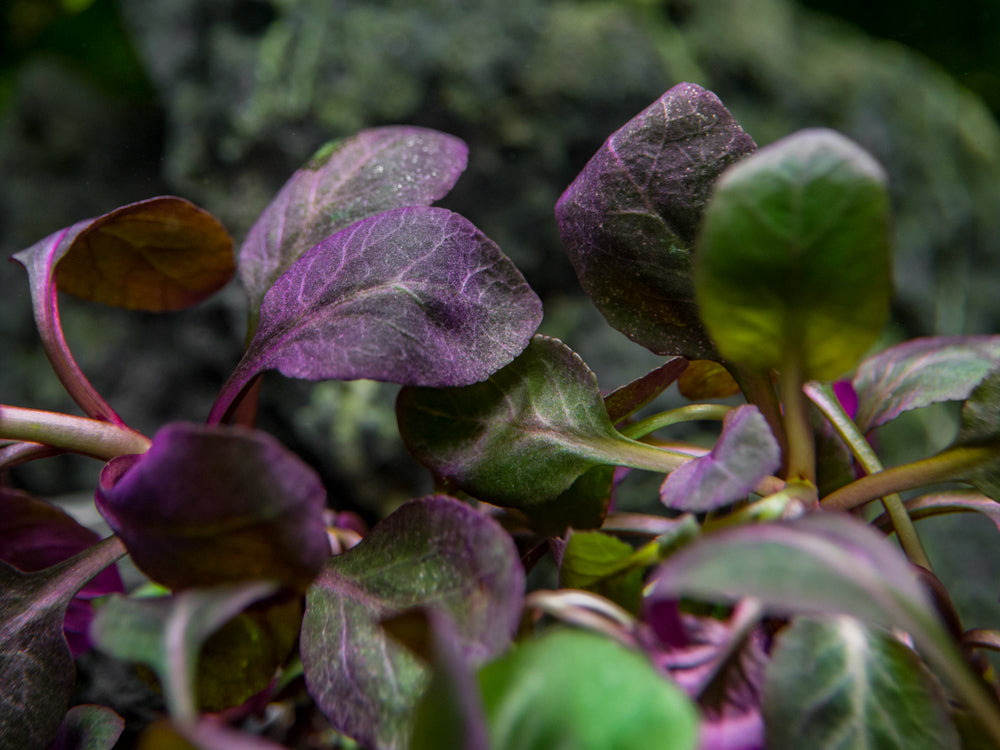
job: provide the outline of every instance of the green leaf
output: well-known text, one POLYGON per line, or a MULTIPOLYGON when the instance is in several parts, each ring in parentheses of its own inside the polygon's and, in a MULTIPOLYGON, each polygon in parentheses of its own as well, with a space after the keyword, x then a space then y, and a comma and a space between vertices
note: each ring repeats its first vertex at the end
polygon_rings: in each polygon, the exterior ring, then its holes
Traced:
MULTIPOLYGON (((625 465, 667 473, 690 457, 636 442, 617 433, 610 421, 595 376, 580 357, 558 340, 536 335, 523 354, 484 382, 465 387, 444 389, 404 388, 398 397, 397 414, 400 431, 407 448, 422 463, 476 497, 503 506, 520 508, 530 513, 559 497, 589 470, 602 465, 625 465)), ((564 526, 575 514, 569 502, 561 510, 564 526)), ((546 508, 550 520, 560 518, 560 509, 546 508)))
POLYGON ((416 705, 428 683, 428 668, 409 651, 388 635, 380 623, 416 606, 445 613, 454 625, 457 651, 465 662, 476 666, 507 648, 519 620, 524 587, 524 573, 512 539, 495 521, 453 498, 435 496, 409 502, 375 526, 359 544, 345 553, 331 558, 307 595, 307 608, 302 630, 301 653, 309 692, 334 727, 363 743, 384 750, 406 746, 416 705))
POLYGON ((62 630, 67 605, 86 583, 124 554, 124 548, 117 538, 111 538, 63 562, 39 572, 24 573, 0 561, 0 653, 0 736, 8 747, 46 747, 54 738, 65 713, 75 678, 73 661, 62 630))
POLYGON ((599 532, 577 532, 571 535, 567 544, 560 569, 560 583, 562 588, 575 588, 587 590, 600 594, 620 605, 629 612, 638 613, 643 582, 643 564, 636 564, 635 550, 627 543, 613 536, 599 532))
MULTIPOLYGON (((192 724, 197 716, 198 680, 203 679, 198 671, 199 656, 206 642, 251 604, 272 595, 280 588, 273 582, 258 581, 201 589, 189 589, 169 597, 135 598, 120 596, 111 597, 98 611, 90 631, 98 648, 118 658, 143 664, 153 669, 161 682, 171 716, 181 723, 192 724)), ((228 645, 232 660, 226 667, 232 671, 239 665, 247 682, 241 689, 246 695, 229 694, 227 705, 238 703, 264 688, 278 666, 264 653, 266 677, 262 685, 259 681, 261 642, 267 640, 260 628, 241 624, 229 631, 229 639, 238 639, 228 645)), ((215 700, 223 694, 218 691, 210 696, 215 700)), ((208 677, 210 690, 217 688, 208 677)), ((223 682, 227 675, 218 676, 223 682)))
POLYGON ((960 429, 955 442, 955 446, 984 447, 995 448, 992 460, 987 461, 965 473, 963 477, 972 483, 984 494, 1000 503, 1000 369, 994 369, 973 391, 962 407, 960 429))
POLYGON ((124 729, 124 719, 111 709, 96 705, 80 705, 70 709, 60 727, 55 741, 49 750, 112 750, 124 729))
POLYGON ((854 618, 838 617, 821 620, 799 618, 779 635, 767 672, 762 703, 768 747, 781 748, 807 747, 816 750, 944 750, 961 746, 940 686, 913 651, 885 631, 867 628, 854 618))
POLYGON ((645 750, 654 746, 659 750, 687 750, 697 747, 698 716, 690 700, 676 685, 656 670, 643 654, 629 649, 616 642, 590 632, 560 629, 520 646, 480 671, 479 680, 488 722, 492 750, 552 750, 562 748, 577 750, 645 750))
POLYGON ((798 132, 759 151, 723 172, 705 214, 695 259, 695 287, 703 321, 724 358, 751 369, 780 369, 789 362, 797 363, 805 379, 834 379, 853 367, 879 334, 888 313, 891 284, 888 211, 889 200, 883 171, 871 156, 845 137, 829 130, 813 129, 798 132))

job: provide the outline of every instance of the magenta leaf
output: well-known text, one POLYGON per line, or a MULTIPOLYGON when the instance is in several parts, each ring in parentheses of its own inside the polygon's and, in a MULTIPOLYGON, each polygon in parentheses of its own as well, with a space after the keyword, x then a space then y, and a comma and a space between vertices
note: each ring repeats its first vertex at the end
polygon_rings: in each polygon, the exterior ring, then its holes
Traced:
POLYGON ((362 131, 355 136, 328 144, 290 178, 253 225, 239 252, 239 273, 250 298, 251 309, 255 315, 268 289, 305 251, 322 240, 360 219, 394 208, 430 204, 447 194, 466 167, 467 147, 458 138, 428 129, 404 126, 391 126, 362 131))
POLYGON ((237 426, 208 426, 176 422, 159 430, 146 454, 120 457, 105 465, 96 495, 98 509, 124 542, 135 564, 152 579, 173 590, 261 579, 267 579, 304 587, 311 581, 329 554, 329 545, 322 517, 326 493, 316 473, 269 435, 237 426))
MULTIPOLYGON (((0 487, 0 560, 25 572, 39 571, 64 561, 96 544, 101 539, 96 533, 83 526, 59 508, 14 489, 0 487)), ((64 623, 64 631, 72 653, 75 657, 91 648, 88 631, 94 613, 88 600, 104 595, 124 591, 122 580, 115 566, 109 566, 84 585, 75 597, 69 602, 64 623)))
POLYGON ((957 401, 966 399, 1000 359, 1000 336, 964 336, 914 339, 887 349, 861 363, 852 383, 858 399, 856 422, 861 431, 865 432, 893 420, 903 412, 943 401, 957 401))
POLYGON ((286 376, 312 380, 335 379, 364 379, 437 387, 464 385, 485 379, 521 353, 541 320, 541 303, 514 265, 493 242, 461 216, 440 208, 414 207, 388 211, 360 221, 312 247, 270 288, 263 302, 259 328, 213 410, 210 421, 220 420, 241 390, 260 372, 275 368, 286 376))
POLYGON ((562 241, 585 291, 612 326, 657 354, 681 355, 697 359, 718 359, 715 349, 700 322, 691 274, 692 250, 696 232, 712 186, 724 168, 755 150, 756 146, 714 94, 694 84, 681 82, 611 136, 556 203, 556 214, 562 241))
POLYGON ((428 684, 429 670, 421 661, 384 630, 380 622, 415 607, 441 612, 454 624, 455 645, 463 660, 475 667, 506 649, 519 620, 524 586, 524 573, 511 538, 496 522, 457 500, 442 495, 409 502, 378 524, 355 548, 330 559, 308 594, 300 650, 309 691, 335 728, 376 749, 404 748, 411 729, 413 711, 428 684))
POLYGON ((764 417, 754 405, 744 405, 726 415, 722 433, 710 454, 685 463, 668 475, 661 486, 661 501, 666 507, 676 510, 702 512, 723 507, 747 496, 762 480, 781 466, 781 450, 764 417))
POLYGON ((63 631, 67 605, 86 583, 125 553, 120 541, 112 537, 65 561, 38 572, 24 573, 4 563, 0 563, 0 646, 0 735, 6 748, 45 748, 54 740, 68 707, 68 700, 75 681, 74 665, 63 631))

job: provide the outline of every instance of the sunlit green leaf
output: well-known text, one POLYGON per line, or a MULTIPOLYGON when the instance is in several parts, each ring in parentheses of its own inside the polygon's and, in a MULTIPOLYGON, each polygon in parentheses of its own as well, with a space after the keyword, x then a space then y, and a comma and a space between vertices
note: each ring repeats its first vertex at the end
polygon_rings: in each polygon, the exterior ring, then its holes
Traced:
POLYGON ((560 585, 565 588, 578 588, 598 593, 615 602, 630 612, 638 613, 643 582, 643 567, 632 563, 635 551, 630 545, 614 536, 598 532, 574 532, 570 537, 565 550, 560 570, 560 585))

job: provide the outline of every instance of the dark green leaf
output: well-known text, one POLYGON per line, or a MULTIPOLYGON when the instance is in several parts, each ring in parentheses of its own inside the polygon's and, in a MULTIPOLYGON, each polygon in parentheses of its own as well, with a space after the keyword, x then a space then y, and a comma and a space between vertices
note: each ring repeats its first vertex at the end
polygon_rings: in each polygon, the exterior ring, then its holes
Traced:
POLYGON ((867 628, 855 619, 841 616, 822 620, 798 619, 780 634, 766 673, 763 707, 768 747, 824 750, 944 750, 961 747, 956 730, 949 717, 943 690, 914 652, 886 631, 867 628))
POLYGON ((964 474, 962 478, 972 482, 981 492, 1000 503, 1000 369, 994 369, 973 391, 963 405, 959 433, 955 442, 956 446, 983 447, 992 448, 992 458, 964 474))
POLYGON ((717 184, 702 226, 695 266, 695 282, 702 318, 723 357, 752 370, 779 369, 795 362, 804 379, 834 379, 851 368, 876 339, 886 319, 891 291, 891 262, 889 248, 888 197, 883 170, 866 152, 843 136, 828 130, 803 130, 761 150, 726 171, 717 184))
POLYGON ((556 748, 579 750, 648 750, 692 750, 698 745, 698 716, 689 698, 674 684, 655 669, 645 656, 605 637, 584 631, 558 630, 516 648, 480 671, 479 680, 488 721, 492 750, 552 750, 556 748))

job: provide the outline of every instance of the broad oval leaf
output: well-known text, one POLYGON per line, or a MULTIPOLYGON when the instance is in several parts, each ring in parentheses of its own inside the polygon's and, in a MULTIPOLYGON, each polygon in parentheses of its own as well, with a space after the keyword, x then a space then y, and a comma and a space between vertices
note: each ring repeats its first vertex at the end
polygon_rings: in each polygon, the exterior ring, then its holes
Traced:
POLYGON ((410 385, 455 386, 480 381, 521 353, 541 320, 541 303, 514 265, 491 240, 460 215, 439 208, 417 207, 388 211, 360 221, 310 248, 269 290, 263 302, 259 328, 216 405, 209 421, 220 419, 242 388, 263 370, 276 369, 290 377, 309 379, 369 379, 410 385))
POLYGON ((38 572, 24 573, 0 561, 0 589, 4 592, 0 600, 0 734, 6 746, 16 748, 46 748, 54 739, 66 712, 75 677, 74 663, 62 631, 67 605, 86 583, 125 553, 120 541, 112 537, 65 561, 38 572))
POLYGON ((435 496, 409 502, 378 524, 356 547, 330 560, 308 594, 300 646, 309 692, 335 727, 374 749, 404 748, 415 707, 428 682, 426 666, 385 632, 379 622, 416 606, 444 612, 452 620, 461 658, 476 666, 507 648, 519 619, 524 588, 524 573, 513 541, 496 522, 451 497, 435 496))
POLYGON ((603 636, 581 630, 556 629, 536 640, 515 647, 510 653, 480 669, 479 678, 492 750, 551 750, 556 747, 577 750, 644 750, 655 746, 659 750, 694 750, 698 745, 698 715, 691 701, 675 684, 658 672, 644 655, 603 636))
POLYGON ((768 424, 756 406, 745 405, 730 412, 725 418, 722 433, 710 453, 686 463, 667 476, 660 490, 660 500, 666 507, 676 510, 699 512, 709 511, 729 505, 753 492, 760 482, 781 466, 781 449, 768 424))
POLYGON ((561 239, 584 289, 611 325, 653 352, 695 358, 718 358, 715 349, 700 322, 691 275, 692 253, 697 230, 713 183, 725 168, 757 148, 715 94, 691 83, 679 83, 611 136, 560 198, 555 208, 561 239))
POLYGON ((860 430, 865 432, 893 420, 903 412, 939 402, 965 400, 1000 360, 1000 336, 921 337, 889 348, 860 363, 852 384, 859 400, 855 420, 860 430))
POLYGON ((467 163, 467 146, 456 137, 428 129, 405 126, 390 126, 365 130, 351 137, 329 143, 322 147, 309 162, 293 174, 250 229, 239 253, 239 274, 250 298, 251 311, 256 312, 269 288, 301 254, 322 240, 358 220, 387 210, 406 206, 427 205, 443 197, 454 185, 467 163))
MULTIPOLYGON (((609 418, 594 375, 578 355, 558 340, 537 335, 517 359, 482 383, 451 389, 404 388, 397 399, 397 416, 401 435, 409 451, 428 468, 479 498, 495 504, 532 511, 559 497, 588 470, 601 465, 633 464, 632 450, 667 458, 673 454, 631 441, 616 432, 609 418)), ((551 521, 561 514, 549 506, 545 513, 551 521)), ((571 507, 562 509, 563 519, 573 516, 571 507)))
POLYGON ((942 689, 915 653, 886 631, 868 628, 855 619, 843 616, 819 620, 800 618, 779 634, 767 671, 762 704, 768 748, 808 747, 817 750, 944 750, 962 747, 951 719, 942 689))
POLYGON ((208 426, 175 422, 156 433, 148 453, 114 459, 104 467, 96 495, 97 507, 112 529, 122 538, 135 564, 152 579, 173 590, 269 578, 302 588, 308 585, 331 552, 322 516, 326 495, 318 474, 269 435, 237 426, 208 426))
POLYGON ((852 368, 880 333, 888 313, 891 290, 891 261, 889 247, 888 194, 884 172, 871 156, 847 138, 831 130, 809 128, 766 147, 726 171, 717 183, 704 219, 695 260, 695 284, 703 321, 724 358, 754 370, 779 369, 796 362, 804 379, 832 380, 852 368))

